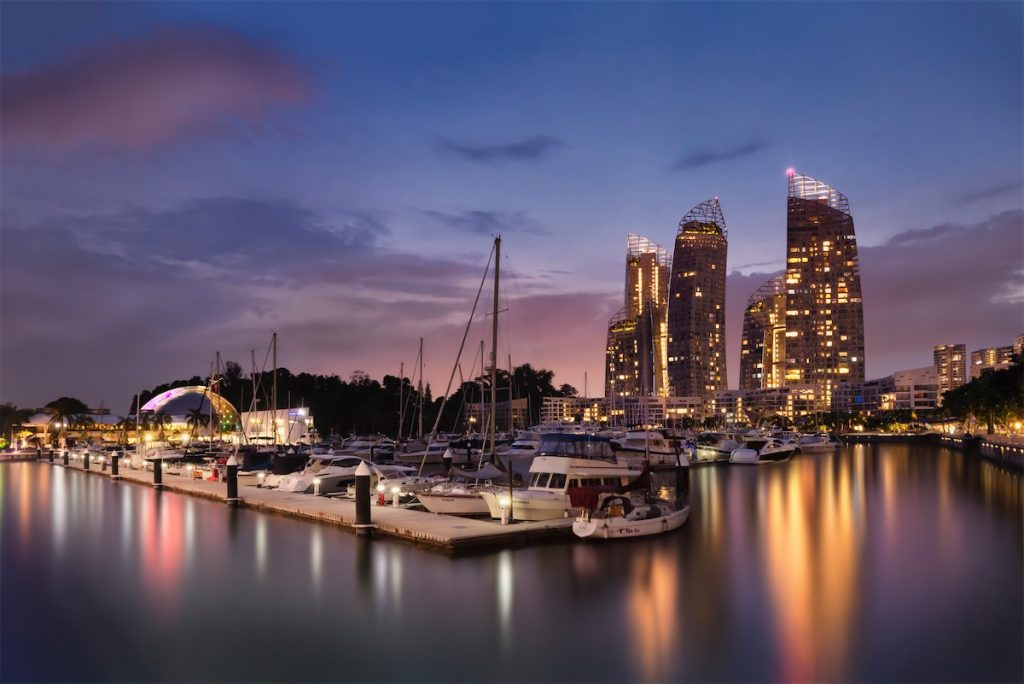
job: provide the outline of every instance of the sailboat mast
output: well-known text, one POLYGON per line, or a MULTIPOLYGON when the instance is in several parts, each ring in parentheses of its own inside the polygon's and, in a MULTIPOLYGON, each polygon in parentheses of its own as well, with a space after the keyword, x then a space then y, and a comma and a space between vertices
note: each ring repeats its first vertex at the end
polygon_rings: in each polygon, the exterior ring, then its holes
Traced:
POLYGON ((424 391, 423 368, 423 340, 422 336, 419 340, 419 402, 419 415, 418 438, 422 439, 424 433, 423 422, 424 418, 423 414, 424 404, 424 391))
POLYGON ((501 238, 499 234, 495 239, 495 261, 492 331, 491 370, 491 448, 490 452, 492 462, 495 462, 496 442, 496 417, 497 409, 496 405, 497 389, 497 360, 499 293, 500 251, 501 238))
POLYGON ((277 333, 273 331, 272 337, 273 372, 272 381, 272 394, 271 398, 272 410, 272 415, 273 442, 276 446, 278 442, 277 417, 277 333))
POLYGON ((399 387, 399 419, 397 437, 397 441, 401 443, 404 421, 404 403, 403 399, 404 391, 404 362, 400 362, 399 387))

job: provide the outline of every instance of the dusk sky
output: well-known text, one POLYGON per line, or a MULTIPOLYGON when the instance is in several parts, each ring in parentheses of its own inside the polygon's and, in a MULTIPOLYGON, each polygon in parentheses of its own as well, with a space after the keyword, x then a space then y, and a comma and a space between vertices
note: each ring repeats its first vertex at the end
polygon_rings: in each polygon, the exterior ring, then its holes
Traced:
MULTIPOLYGON (((786 168, 827 181, 849 197, 860 248, 868 378, 930 364, 933 344, 1005 345, 1024 330, 1024 135, 1024 10, 1020 3, 556 3, 3 3, 0 7, 0 306, 0 401, 36 407, 64 394, 126 412, 133 391, 207 372, 215 351, 248 367, 251 348, 262 362, 272 330, 280 334, 280 364, 295 372, 395 374, 404 360, 408 376, 421 335, 434 395, 443 391, 494 234, 503 235, 502 360, 551 368, 561 382, 602 394, 606 321, 622 305, 626 234, 638 232, 671 249, 679 219, 697 203, 718 195, 729 230, 727 329, 729 385, 737 386, 742 306, 755 288, 784 266, 786 168)), ((479 316, 462 363, 466 375, 490 321, 479 316)))

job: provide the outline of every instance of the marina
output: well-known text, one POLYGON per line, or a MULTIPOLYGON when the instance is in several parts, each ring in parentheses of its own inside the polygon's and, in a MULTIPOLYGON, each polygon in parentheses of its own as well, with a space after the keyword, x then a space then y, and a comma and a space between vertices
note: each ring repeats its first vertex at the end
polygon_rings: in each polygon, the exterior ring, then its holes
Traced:
MULTIPOLYGON (((364 540, 336 524, 312 524, 292 516, 266 515, 272 494, 242 485, 242 497, 268 503, 266 508, 228 506, 218 500, 223 485, 166 476, 166 491, 154 490, 140 470, 118 483, 98 473, 34 462, 0 465, 5 615, 1 627, 6 680, 143 681, 531 680, 584 681, 782 680, 827 681, 901 680, 1012 681, 1021 677, 1022 647, 1022 476, 938 444, 856 444, 759 468, 709 465, 694 469, 690 519, 675 533, 630 541, 590 542, 567 536, 539 545, 486 550, 453 558, 383 535, 364 540), (438 630, 439 611, 453 614, 438 630), (59 642, 61 658, 47 656, 59 642), (44 591, 19 592, 31 584, 44 591)), ((415 512, 374 507, 377 524, 415 512)), ((340 503, 308 496, 317 508, 340 503)))

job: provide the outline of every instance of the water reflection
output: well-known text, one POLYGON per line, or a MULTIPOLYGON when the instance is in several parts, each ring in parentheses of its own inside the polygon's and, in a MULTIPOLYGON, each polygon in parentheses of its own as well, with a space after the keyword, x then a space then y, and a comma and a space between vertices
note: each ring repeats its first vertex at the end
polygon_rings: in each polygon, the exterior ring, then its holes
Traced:
POLYGON ((230 680, 399 679, 484 680, 662 681, 1022 679, 1024 526, 1021 476, 941 448, 858 446, 831 454, 797 456, 788 464, 746 468, 703 466, 692 471, 693 513, 675 535, 616 543, 557 543, 453 559, 382 538, 366 540, 323 526, 258 513, 38 464, 0 465, 0 539, 4 561, 3 680, 230 680), (62 658, 49 656, 55 632, 82 636, 62 643, 62 658), (282 648, 282 635, 301 635, 302 648, 282 648), (108 656, 112 642, 122 644, 119 658, 108 656), (9 587, 33 587, 25 599, 9 587), (225 647, 246 657, 225 660, 225 647))

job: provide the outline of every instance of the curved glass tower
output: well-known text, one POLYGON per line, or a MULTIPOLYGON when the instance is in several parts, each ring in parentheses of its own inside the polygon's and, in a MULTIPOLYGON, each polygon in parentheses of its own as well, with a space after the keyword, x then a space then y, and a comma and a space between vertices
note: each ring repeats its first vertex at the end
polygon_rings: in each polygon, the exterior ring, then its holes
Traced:
POLYGON ((783 383, 785 356, 785 306, 786 298, 785 275, 780 273, 758 288, 748 300, 744 315, 740 363, 740 390, 750 390, 781 387, 783 383))
POLYGON ((864 335, 861 287, 854 224, 847 198, 835 189, 816 179, 790 171, 788 175, 786 301, 786 344, 785 385, 815 385, 821 390, 823 403, 829 404, 834 386, 840 382, 864 382, 864 335))
POLYGON ((725 303, 727 240, 726 224, 717 197, 695 206, 680 222, 676 238, 672 266, 672 275, 669 287, 667 359, 669 389, 672 396, 707 395, 726 387, 725 303))

